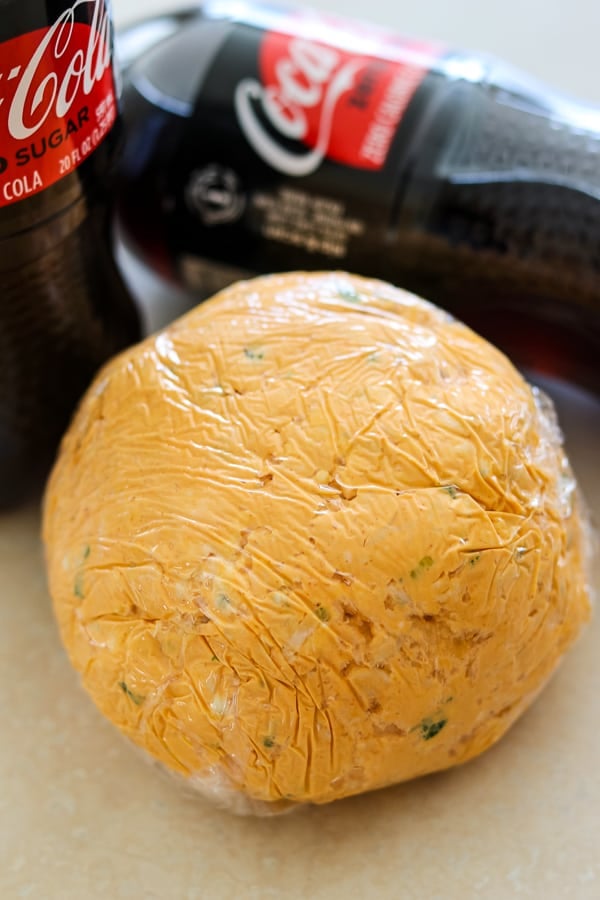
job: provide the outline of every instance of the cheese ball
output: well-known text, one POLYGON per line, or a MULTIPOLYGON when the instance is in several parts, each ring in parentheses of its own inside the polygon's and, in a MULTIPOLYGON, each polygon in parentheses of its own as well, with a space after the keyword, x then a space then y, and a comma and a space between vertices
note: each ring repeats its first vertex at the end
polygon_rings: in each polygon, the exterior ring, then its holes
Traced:
POLYGON ((464 763, 497 741, 537 695, 589 616, 585 530, 578 493, 549 401, 529 386, 502 353, 433 305, 383 283, 334 272, 275 275, 237 283, 106 365, 87 393, 64 440, 45 496, 44 529, 50 590, 64 645, 95 704, 131 740, 202 793, 238 812, 271 813, 304 803, 323 803, 464 763))

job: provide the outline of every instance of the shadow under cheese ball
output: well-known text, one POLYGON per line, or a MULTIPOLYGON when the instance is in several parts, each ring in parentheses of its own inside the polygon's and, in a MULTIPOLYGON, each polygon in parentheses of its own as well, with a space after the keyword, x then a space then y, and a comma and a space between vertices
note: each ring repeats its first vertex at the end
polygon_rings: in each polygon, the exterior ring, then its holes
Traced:
POLYGON ((291 273, 238 283, 107 364, 89 390, 66 436, 46 492, 44 530, 51 592, 65 647, 96 704, 126 735, 201 792, 237 811, 277 812, 297 803, 322 803, 462 763, 494 744, 533 700, 589 616, 585 560, 586 536, 577 492, 549 401, 529 387, 502 353, 438 309, 386 284, 338 273, 291 273))

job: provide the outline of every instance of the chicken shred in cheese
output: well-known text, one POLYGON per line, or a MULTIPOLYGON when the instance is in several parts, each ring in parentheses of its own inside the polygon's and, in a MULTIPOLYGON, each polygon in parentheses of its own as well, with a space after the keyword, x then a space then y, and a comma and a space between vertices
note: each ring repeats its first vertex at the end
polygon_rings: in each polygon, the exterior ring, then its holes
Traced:
POLYGON ((64 643, 94 702, 128 737, 201 791, 240 811, 276 812, 302 802, 321 803, 463 763, 498 740, 538 693, 589 615, 580 502, 551 408, 499 351, 434 306, 380 282, 338 273, 294 273, 238 283, 108 364, 88 392, 65 438, 47 490, 44 527, 50 587, 64 643))

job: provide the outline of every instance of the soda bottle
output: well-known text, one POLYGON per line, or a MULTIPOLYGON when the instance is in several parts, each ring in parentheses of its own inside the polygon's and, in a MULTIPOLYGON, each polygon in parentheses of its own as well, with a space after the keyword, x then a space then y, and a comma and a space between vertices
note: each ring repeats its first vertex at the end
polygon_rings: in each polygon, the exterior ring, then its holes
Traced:
POLYGON ((0 507, 22 498, 43 477, 60 436, 77 401, 101 362, 139 336, 138 313, 113 259, 110 227, 115 155, 120 140, 109 3, 105 0, 52 0, 2 0, 0 24, 0 507))
POLYGON ((597 110, 566 100, 499 61, 306 10, 226 1, 205 3, 193 14, 153 19, 126 31, 121 38, 128 62, 124 92, 126 143, 120 170, 119 211, 128 243, 164 275, 207 294, 240 276, 289 269, 342 268, 397 283, 447 308, 509 352, 517 362, 600 390, 600 116, 597 110), (146 50, 135 60, 135 47, 146 44, 146 50))

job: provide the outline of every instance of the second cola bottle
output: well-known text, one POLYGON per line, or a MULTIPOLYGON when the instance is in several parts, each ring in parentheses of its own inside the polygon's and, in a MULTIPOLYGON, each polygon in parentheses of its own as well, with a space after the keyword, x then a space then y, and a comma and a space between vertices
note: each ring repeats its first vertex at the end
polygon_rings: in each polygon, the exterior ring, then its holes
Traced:
POLYGON ((123 55, 150 45, 128 68, 124 96, 127 140, 122 169, 120 208, 126 235, 147 260, 165 275, 206 295, 243 275, 298 268, 340 268, 392 281, 444 306, 512 354, 518 362, 600 389, 600 114, 595 110, 566 100, 496 60, 452 50, 430 42, 404 39, 388 31, 313 12, 235 2, 208 2, 199 9, 142 23, 123 35, 123 55))
POLYGON ((0 508, 16 502, 38 489, 74 408, 97 369, 106 359, 139 337, 138 311, 113 259, 111 228, 114 170, 120 135, 117 81, 113 66, 111 17, 108 0, 0 0, 0 508))

